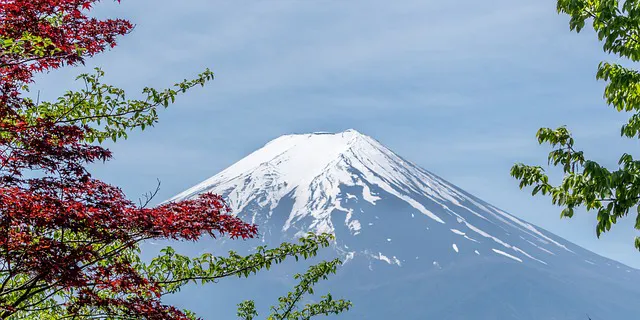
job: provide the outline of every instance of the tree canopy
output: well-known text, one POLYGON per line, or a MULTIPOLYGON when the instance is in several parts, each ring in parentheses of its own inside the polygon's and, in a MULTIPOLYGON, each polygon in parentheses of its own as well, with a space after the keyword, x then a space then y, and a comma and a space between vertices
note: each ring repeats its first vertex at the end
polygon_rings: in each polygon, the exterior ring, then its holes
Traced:
MULTIPOLYGON (((542 128, 537 133, 538 143, 549 143, 554 149, 548 156, 549 164, 561 168, 564 176, 559 184, 551 184, 549 177, 542 167, 517 164, 511 169, 511 175, 520 180, 520 189, 531 185, 533 196, 539 193, 550 196, 553 204, 563 207, 561 217, 573 217, 575 208, 584 207, 587 211, 597 211, 597 222, 596 231, 598 238, 604 232, 609 231, 618 220, 630 213, 636 215, 635 229, 640 230, 640 163, 630 152, 619 155, 618 168, 610 169, 588 158, 586 154, 575 147, 575 142, 569 130, 565 126, 556 129, 542 128)), ((590 24, 601 42, 606 53, 622 58, 632 65, 640 60, 640 1, 594 0, 557 0, 557 12, 567 14, 570 18, 569 25, 571 30, 578 32, 590 24)), ((605 82, 604 99, 608 105, 617 111, 631 113, 628 122, 621 127, 620 133, 623 138, 640 139, 640 73, 637 69, 617 63, 602 61, 597 68, 596 78, 605 82)), ((635 247, 640 250, 640 237, 635 238, 635 247)))

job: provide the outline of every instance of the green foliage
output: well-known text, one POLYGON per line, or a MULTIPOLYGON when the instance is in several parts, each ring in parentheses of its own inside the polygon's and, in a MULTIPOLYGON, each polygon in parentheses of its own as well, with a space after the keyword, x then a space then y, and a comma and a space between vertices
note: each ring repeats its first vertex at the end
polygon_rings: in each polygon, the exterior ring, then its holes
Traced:
POLYGON ((53 102, 31 103, 29 107, 22 111, 25 118, 32 121, 41 118, 49 119, 57 123, 90 126, 92 130, 86 137, 89 142, 97 141, 101 142, 109 138, 115 142, 118 138, 126 138, 128 131, 139 128, 143 130, 157 123, 158 119, 157 109, 161 106, 165 108, 174 103, 177 96, 198 85, 203 86, 214 78, 213 72, 208 69, 190 81, 186 79, 170 88, 162 90, 146 87, 142 91, 143 99, 128 99, 124 90, 111 85, 105 84, 100 81, 104 76, 104 72, 97 67, 94 74, 82 74, 76 78, 83 82, 85 88, 79 91, 69 91, 53 102))
POLYGON ((0 37, 0 49, 3 54, 9 54, 21 56, 26 58, 31 56, 31 59, 52 56, 60 52, 61 50, 55 47, 51 39, 38 36, 25 31, 19 39, 15 39, 0 37))
MULTIPOLYGON (((627 216, 635 206, 636 219, 635 228, 640 231, 640 162, 631 155, 626 153, 620 156, 617 169, 611 171, 594 161, 586 159, 584 153, 574 149, 574 140, 565 126, 557 129, 543 128, 538 131, 537 137, 540 144, 548 143, 555 149, 549 153, 549 165, 561 167, 564 177, 559 185, 552 185, 543 167, 517 164, 511 168, 511 175, 520 180, 520 188, 533 186, 532 195, 540 193, 551 196, 553 204, 563 207, 561 217, 572 217, 576 208, 581 207, 597 212, 597 220, 596 233, 598 237, 604 232, 608 231, 622 217, 627 216)), ((640 61, 640 3, 635 1, 595 0, 558 0, 557 6, 558 12, 568 14, 570 18, 570 29, 580 32, 590 20, 599 40, 603 42, 604 51, 635 62, 640 61)), ((604 100, 617 111, 631 113, 628 121, 621 129, 621 136, 640 139, 640 73, 636 70, 624 67, 618 63, 600 62, 595 78, 606 82, 604 100)), ((635 247, 640 250, 640 238, 635 238, 635 247)))
MULTIPOLYGON (((263 246, 256 248, 256 253, 246 256, 242 256, 232 251, 225 257, 216 257, 209 253, 193 258, 178 254, 170 247, 163 249, 162 254, 154 259, 148 264, 139 262, 138 266, 142 269, 144 274, 161 286, 163 294, 170 294, 179 292, 182 287, 189 283, 207 284, 229 276, 247 277, 262 270, 269 270, 272 265, 281 263, 288 258, 293 258, 297 261, 301 258, 305 259, 315 256, 320 248, 328 247, 335 236, 328 234, 317 235, 310 233, 305 237, 299 238, 297 244, 285 243, 276 248, 270 249, 263 246)), ((329 262, 325 261, 310 267, 305 274, 298 274, 293 277, 300 280, 299 284, 286 296, 279 298, 279 305, 272 308, 273 312, 267 319, 271 320, 298 319, 309 319, 318 315, 338 314, 348 310, 352 303, 344 300, 334 300, 330 294, 322 297, 321 301, 305 305, 301 310, 297 309, 302 297, 306 294, 313 294, 313 287, 318 281, 327 279, 330 274, 334 274, 341 261, 337 259, 329 262)), ((247 300, 239 304, 237 314, 240 319, 251 320, 258 316, 254 302, 247 300)))
POLYGON ((256 310, 254 301, 250 300, 249 300, 241 302, 238 306, 238 310, 237 315, 239 319, 248 320, 252 320, 256 317, 258 316, 258 312, 256 310))
MULTIPOLYGON (((300 281, 292 291, 283 296, 278 299, 279 305, 271 307, 272 313, 266 318, 269 320, 300 320, 309 319, 315 316, 324 315, 339 314, 347 310, 352 306, 351 302, 343 300, 334 300, 330 293, 321 297, 320 301, 306 304, 302 309, 297 307, 300 302, 306 294, 314 294, 313 286, 321 280, 326 280, 330 274, 335 274, 338 265, 342 263, 339 259, 329 261, 324 261, 316 265, 311 266, 304 274, 297 274, 293 277, 300 281)), ((243 320, 251 320, 258 316, 254 302, 250 300, 242 302, 238 306, 238 317, 243 320)))
POLYGON ((232 251, 226 257, 214 256, 208 252, 194 259, 177 253, 170 247, 164 248, 161 255, 155 258, 148 264, 141 265, 145 275, 154 280, 162 286, 163 293, 176 293, 183 286, 190 282, 204 284, 216 281, 221 278, 232 276, 247 277, 263 269, 269 270, 272 265, 281 263, 287 258, 293 258, 297 261, 301 258, 307 259, 316 255, 318 250, 329 245, 334 235, 326 234, 317 235, 310 233, 305 237, 299 238, 297 244, 283 243, 277 248, 269 249, 263 246, 256 248, 256 253, 245 256, 240 255, 232 251))

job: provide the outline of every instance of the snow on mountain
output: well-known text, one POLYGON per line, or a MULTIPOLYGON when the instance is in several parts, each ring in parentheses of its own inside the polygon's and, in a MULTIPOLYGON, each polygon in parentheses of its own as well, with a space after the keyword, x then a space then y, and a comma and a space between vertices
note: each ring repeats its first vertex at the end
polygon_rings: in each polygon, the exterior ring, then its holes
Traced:
POLYGON ((277 138, 218 174, 175 196, 170 201, 186 199, 203 192, 223 194, 234 212, 244 212, 247 205, 255 203, 262 208, 268 208, 270 216, 282 199, 290 195, 294 202, 291 210, 282 228, 284 232, 297 222, 307 218, 313 219, 304 231, 336 233, 331 214, 336 210, 346 212, 344 223, 355 236, 365 227, 354 215, 354 210, 346 208, 341 204, 344 199, 360 199, 374 206, 381 199, 371 188, 379 189, 414 208, 416 212, 442 225, 448 225, 452 233, 460 235, 469 241, 478 243, 477 238, 489 239, 495 246, 543 263, 525 251, 504 241, 498 235, 487 232, 473 224, 466 216, 471 215, 499 228, 499 233, 505 233, 510 229, 527 236, 528 244, 548 253, 559 250, 570 251, 566 246, 544 234, 532 225, 491 206, 481 204, 470 196, 431 173, 402 158, 372 138, 351 129, 340 133, 320 133, 288 135, 277 138), (438 215, 425 207, 424 201, 435 203, 443 213, 438 215), (359 194, 341 193, 341 187, 361 187, 359 194), (468 203, 480 209, 474 211, 468 203))
MULTIPOLYGON (((256 223, 263 233, 262 241, 278 242, 291 239, 309 231, 334 233, 337 239, 333 252, 341 256, 346 265, 337 291, 342 291, 379 315, 371 319, 382 319, 407 309, 388 302, 400 297, 389 298, 388 292, 402 292, 410 287, 418 295, 410 299, 437 298, 442 308, 412 307, 413 319, 423 319, 414 315, 428 314, 439 319, 465 319, 472 315, 485 319, 583 319, 583 311, 592 310, 592 315, 617 314, 623 316, 640 313, 640 307, 623 307, 619 313, 612 312, 592 295, 596 290, 614 295, 639 296, 640 292, 628 284, 640 280, 639 271, 584 249, 501 210, 469 194, 439 177, 402 158, 374 139, 353 129, 337 133, 319 133, 287 135, 277 138, 216 175, 175 196, 170 201, 192 198, 203 192, 212 192, 223 195, 232 209, 244 219, 256 223), (527 304, 513 294, 513 290, 502 284, 505 280, 520 287, 533 302, 527 304), (457 309, 460 291, 467 292, 465 305, 477 305, 476 312, 465 313, 457 309), (489 297, 503 301, 504 306, 486 307, 489 297), (563 306, 547 301, 552 296, 565 301, 563 306), (357 288, 378 293, 364 296, 357 293, 357 288), (517 315, 504 314, 514 309, 521 309, 517 315), (446 280, 447 290, 436 284, 446 280), (546 308, 543 313, 535 311, 542 306, 546 308), (565 316, 554 317, 562 312, 565 316)), ((355 314, 366 315, 365 309, 356 309, 355 314)))

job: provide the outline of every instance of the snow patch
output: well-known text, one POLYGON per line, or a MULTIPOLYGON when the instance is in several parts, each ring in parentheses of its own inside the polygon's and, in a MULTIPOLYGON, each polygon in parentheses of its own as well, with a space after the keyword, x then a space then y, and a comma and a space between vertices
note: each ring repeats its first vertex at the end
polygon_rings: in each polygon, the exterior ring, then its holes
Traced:
POLYGON ((394 256, 391 258, 388 257, 379 252, 378 255, 371 255, 373 258, 378 260, 383 261, 389 264, 394 264, 400 266, 401 266, 401 262, 394 256))
POLYGON ((369 187, 366 183, 361 183, 363 184, 357 184, 360 185, 363 187, 363 193, 362 195, 364 200, 374 205, 377 203, 374 203, 378 200, 382 199, 381 198, 374 195, 372 193, 369 187))
POLYGON ((458 235, 460 235, 464 237, 464 238, 473 242, 479 243, 480 242, 474 239, 468 236, 463 232, 459 230, 455 229, 450 229, 450 231, 458 235))
POLYGON ((344 259, 343 263, 342 263, 343 265, 347 263, 349 261, 354 259, 356 252, 354 251, 350 251, 352 252, 347 252, 344 259))
POLYGON ((349 229, 355 233, 353 234, 358 234, 361 229, 361 225, 359 221, 357 220, 353 220, 348 223, 348 225, 349 229))
POLYGON ((491 249, 495 252, 506 257, 510 258, 519 262, 523 262, 522 260, 514 256, 504 252, 500 250, 495 249, 491 249))

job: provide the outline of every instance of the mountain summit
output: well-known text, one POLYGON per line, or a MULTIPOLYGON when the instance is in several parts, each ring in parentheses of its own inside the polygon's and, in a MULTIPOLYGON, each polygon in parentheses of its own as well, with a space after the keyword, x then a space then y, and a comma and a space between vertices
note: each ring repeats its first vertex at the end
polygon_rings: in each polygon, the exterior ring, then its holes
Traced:
POLYGON ((232 209, 244 219, 256 223, 263 233, 262 241, 288 241, 305 232, 330 232, 336 235, 334 254, 342 257, 345 263, 339 276, 341 282, 330 286, 354 300, 356 308, 346 316, 353 319, 381 319, 406 314, 405 319, 583 319, 586 311, 593 319, 620 319, 635 316, 640 312, 639 289, 629 284, 640 281, 639 271, 584 249, 501 210, 479 199, 399 156, 373 138, 351 129, 343 132, 300 134, 281 136, 214 176, 175 196, 172 200, 188 199, 204 192, 213 192, 223 195, 232 209), (605 304, 594 295, 595 291, 622 298, 605 304), (417 302, 408 309, 409 300, 417 302), (425 305, 424 298, 433 303, 425 305))
MULTIPOLYGON (((375 186, 384 190, 414 206, 417 210, 441 224, 443 221, 410 197, 402 190, 424 191, 435 195, 441 200, 453 198, 449 195, 450 191, 433 176, 401 158, 375 140, 352 129, 337 133, 320 133, 289 135, 279 137, 220 173, 176 196, 172 200, 184 199, 205 191, 224 193, 235 212, 242 212, 246 206, 256 199, 259 206, 273 208, 287 195, 291 194, 295 201, 284 230, 288 229, 292 223, 308 216, 315 218, 315 222, 309 227, 309 231, 326 232, 333 232, 334 228, 330 220, 330 213, 334 210, 344 210, 340 205, 340 186, 358 186, 363 188, 359 198, 374 205, 379 198, 371 192, 370 186, 375 186)), ((356 233, 360 227, 355 219, 350 225, 356 233)))

